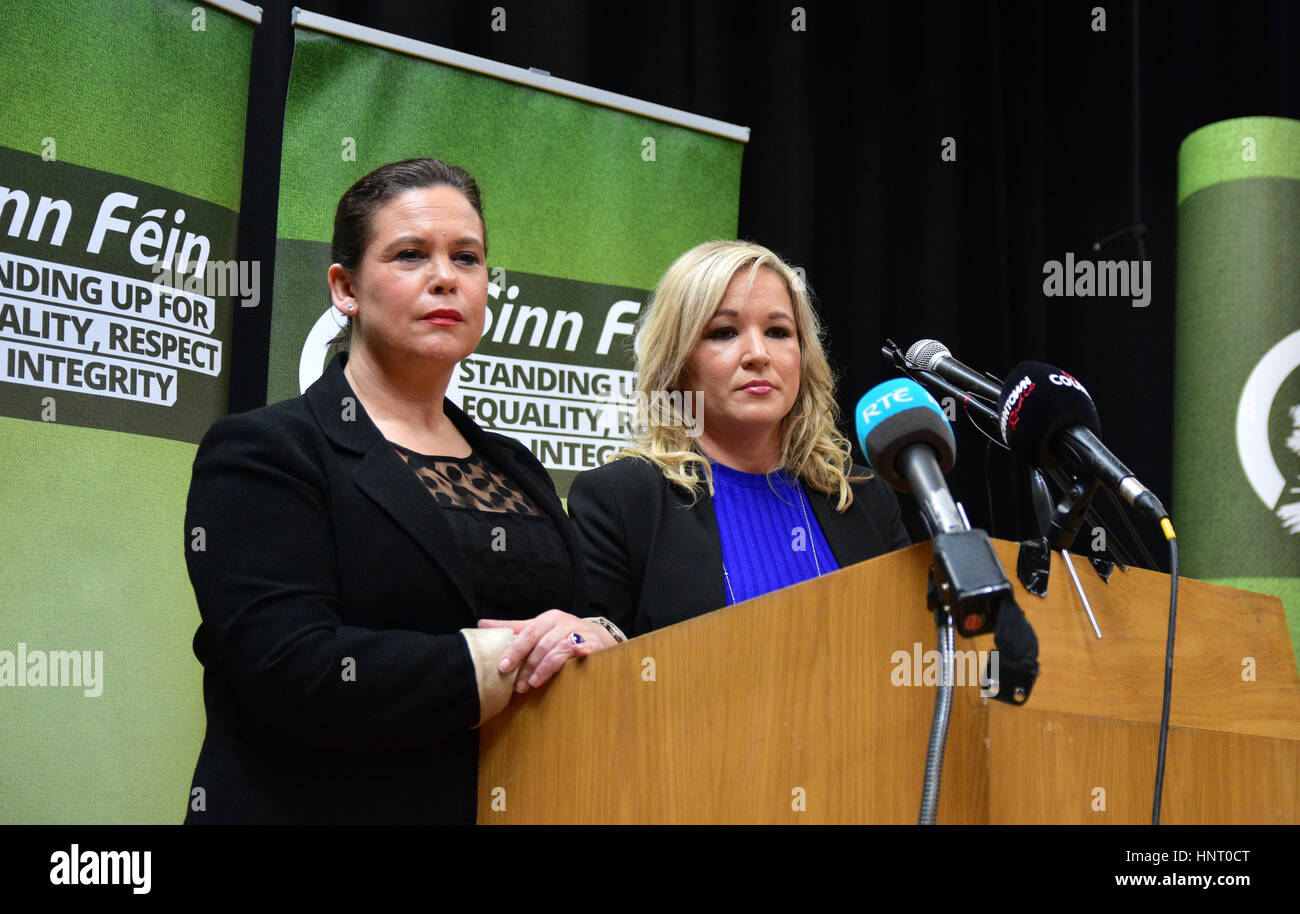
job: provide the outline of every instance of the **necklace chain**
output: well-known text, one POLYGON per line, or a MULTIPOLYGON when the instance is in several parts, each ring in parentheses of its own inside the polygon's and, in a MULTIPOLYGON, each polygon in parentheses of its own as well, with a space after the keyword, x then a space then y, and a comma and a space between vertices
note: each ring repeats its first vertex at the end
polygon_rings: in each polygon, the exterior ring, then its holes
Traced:
MULTIPOLYGON (((794 483, 799 498, 799 502, 804 521, 805 534, 812 547, 816 576, 820 577, 822 573, 816 546, 816 541, 809 521, 807 509, 807 499, 803 492, 801 483, 795 478, 794 483)), ((726 587, 730 600, 730 605, 734 605, 737 601, 724 558, 722 565, 726 587)))

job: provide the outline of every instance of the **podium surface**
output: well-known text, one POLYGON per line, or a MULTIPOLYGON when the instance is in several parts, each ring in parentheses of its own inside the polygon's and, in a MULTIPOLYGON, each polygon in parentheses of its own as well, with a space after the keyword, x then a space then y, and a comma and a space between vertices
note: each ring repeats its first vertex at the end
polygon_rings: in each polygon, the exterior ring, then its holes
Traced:
MULTIPOLYGON (((938 671, 936 630, 924 603, 931 547, 926 542, 639 637, 566 666, 544 689, 513 697, 510 708, 484 726, 480 734, 479 821, 484 824, 561 823, 733 824, 916 823, 938 671)), ((993 541, 1039 642, 1040 676, 1028 702, 1018 708, 982 697, 979 681, 993 638, 958 639, 958 674, 938 808, 938 823, 1022 823, 1142 824, 1150 821, 1163 687, 1169 577, 1134 568, 1102 581, 1085 559, 1074 562, 1104 637, 1096 639, 1059 553, 1053 554, 1048 597, 1033 597, 1015 581, 1016 543, 993 541)), ((1162 810, 1162 823, 1300 823, 1300 682, 1280 602, 1273 597, 1180 578, 1173 692, 1162 810)))

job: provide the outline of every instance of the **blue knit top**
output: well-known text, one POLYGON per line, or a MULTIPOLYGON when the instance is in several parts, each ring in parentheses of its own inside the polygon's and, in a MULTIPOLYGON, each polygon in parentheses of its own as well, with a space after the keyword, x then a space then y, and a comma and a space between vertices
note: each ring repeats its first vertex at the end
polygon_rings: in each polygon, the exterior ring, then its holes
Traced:
POLYGON ((839 568, 799 482, 784 470, 769 474, 750 474, 713 462, 714 504, 720 536, 727 604, 731 605, 818 576, 839 568))

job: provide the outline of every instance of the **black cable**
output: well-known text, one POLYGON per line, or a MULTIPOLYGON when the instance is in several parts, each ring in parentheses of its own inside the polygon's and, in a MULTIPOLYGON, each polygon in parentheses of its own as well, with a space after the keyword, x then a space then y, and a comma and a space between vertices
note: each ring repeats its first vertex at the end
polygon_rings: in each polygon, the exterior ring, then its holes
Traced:
POLYGON ((1138 3, 1134 2, 1132 6, 1131 41, 1131 113, 1132 147, 1131 166, 1132 224, 1117 230, 1093 242, 1092 249, 1098 251, 1115 240, 1126 235, 1131 235, 1136 243, 1139 261, 1146 261, 1145 236, 1148 230, 1141 217, 1141 146, 1140 65, 1140 21, 1138 3))
POLYGON ((994 520, 993 498, 991 485, 990 470, 991 444, 986 440, 984 454, 984 477, 989 516, 988 524, 988 528, 990 535, 994 534, 995 527, 994 520))
POLYGON ((1146 563, 1146 567, 1152 570, 1159 571, 1159 567, 1147 549, 1143 540, 1132 523, 1126 512, 1116 496, 1110 489, 1106 487, 1106 493, 1115 509, 1121 518, 1129 535, 1136 541, 1138 549, 1146 563))
POLYGON ((1135 0, 1132 6, 1132 122, 1133 139, 1132 182, 1133 223, 1140 261, 1146 261, 1146 255, 1144 237, 1146 230, 1141 217, 1141 132, 1140 99, 1140 54, 1139 27, 1140 23, 1138 4, 1135 0))
POLYGON ((1171 568, 1170 581, 1170 605, 1166 652, 1165 674, 1162 713, 1153 803, 1152 824, 1159 826, 1171 701, 1178 583, 1178 555, 1175 535, 1171 524, 1167 519, 1161 522, 1169 543, 1171 568))
POLYGON ((1010 449, 1000 437, 995 436, 990 433, 981 425, 969 408, 969 404, 964 404, 965 407, 964 412, 971 424, 989 441, 1005 450, 1009 451, 1010 449))

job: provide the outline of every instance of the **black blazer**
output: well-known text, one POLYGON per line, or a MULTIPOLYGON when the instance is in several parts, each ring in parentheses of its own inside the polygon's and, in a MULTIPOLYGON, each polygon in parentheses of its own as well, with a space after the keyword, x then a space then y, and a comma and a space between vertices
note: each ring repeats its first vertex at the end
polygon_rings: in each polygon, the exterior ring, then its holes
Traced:
MULTIPOLYGON (((203 439, 195 460, 185 519, 187 565, 202 619, 193 643, 203 667, 207 730, 195 771, 186 822, 473 822, 476 810, 478 691, 468 648, 458 629, 474 627, 479 615, 512 617, 511 607, 477 607, 451 526, 431 495, 370 420, 345 379, 340 355, 302 397, 218 420, 203 439), (203 811, 199 811, 194 788, 202 788, 203 811)), ((509 438, 485 432, 446 401, 445 412, 475 450, 510 477, 555 523, 572 558, 574 606, 561 608, 584 615, 585 583, 581 550, 547 473, 526 447, 509 438)))
MULTIPOLYGON (((726 596, 717 520, 710 496, 704 490, 693 508, 684 490, 669 483, 655 466, 639 458, 623 458, 576 476, 568 497, 569 510, 582 540, 587 562, 589 613, 606 615, 632 637, 726 606, 726 596)), ((854 501, 843 515, 834 510, 835 500, 804 487, 808 501, 840 568, 911 544, 893 490, 864 468, 854 465, 852 475, 872 477, 864 482, 852 484, 854 501)))

